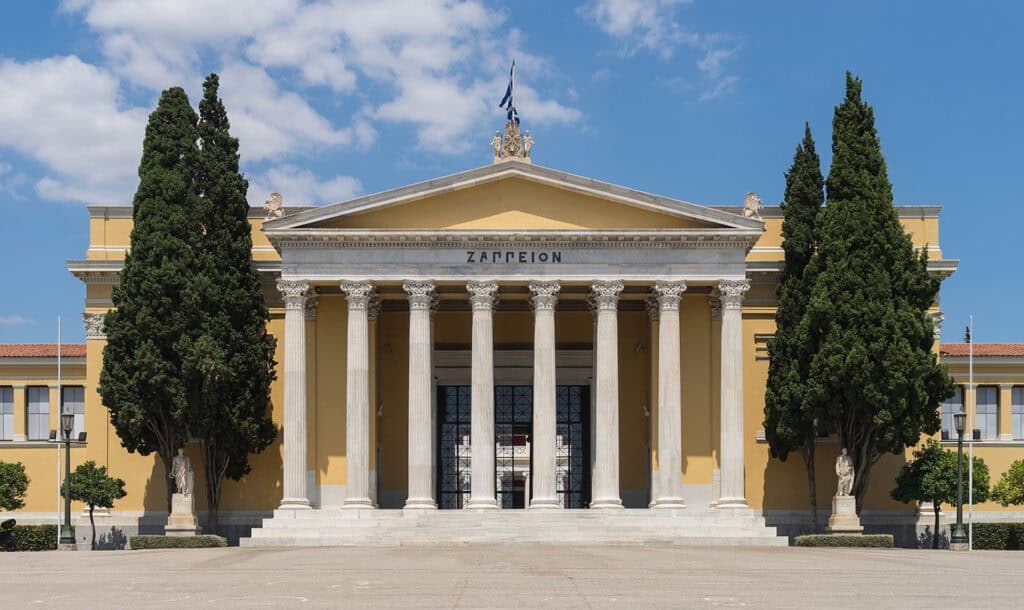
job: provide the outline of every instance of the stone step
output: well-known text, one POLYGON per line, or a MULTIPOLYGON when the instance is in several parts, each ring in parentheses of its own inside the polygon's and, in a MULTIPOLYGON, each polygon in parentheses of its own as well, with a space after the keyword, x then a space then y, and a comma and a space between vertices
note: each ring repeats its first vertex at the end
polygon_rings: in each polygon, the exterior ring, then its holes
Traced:
MULTIPOLYGON (((620 539, 613 538, 551 539, 545 539, 526 541, 532 544, 554 544, 631 546, 635 545, 664 546, 788 546, 788 538, 773 536, 721 536, 717 535, 703 536, 693 536, 663 537, 635 537, 620 539)), ((525 541, 501 539, 456 539, 441 537, 423 537, 399 539, 354 540, 345 536, 317 536, 311 537, 267 538, 243 538, 240 545, 250 547, 315 546, 423 546, 521 543, 525 541)))

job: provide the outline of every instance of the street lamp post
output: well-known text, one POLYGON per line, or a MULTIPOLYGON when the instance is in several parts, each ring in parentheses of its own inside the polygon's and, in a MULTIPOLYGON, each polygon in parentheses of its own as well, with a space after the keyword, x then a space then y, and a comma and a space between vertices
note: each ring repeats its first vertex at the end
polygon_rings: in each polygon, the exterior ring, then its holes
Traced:
POLYGON ((64 486, 65 508, 65 517, 64 524, 59 542, 62 545, 73 545, 75 542, 75 538, 72 532, 71 519, 70 472, 70 459, 71 437, 74 426, 74 413, 66 412, 61 414, 60 419, 65 445, 65 475, 64 486))
POLYGON ((966 417, 966 413, 962 410, 953 415, 955 426, 958 436, 957 488, 957 511, 956 522, 952 530, 950 542, 953 548, 965 548, 968 543, 968 539, 963 522, 963 491, 962 487, 963 479, 962 473, 963 469, 963 437, 965 429, 966 417))

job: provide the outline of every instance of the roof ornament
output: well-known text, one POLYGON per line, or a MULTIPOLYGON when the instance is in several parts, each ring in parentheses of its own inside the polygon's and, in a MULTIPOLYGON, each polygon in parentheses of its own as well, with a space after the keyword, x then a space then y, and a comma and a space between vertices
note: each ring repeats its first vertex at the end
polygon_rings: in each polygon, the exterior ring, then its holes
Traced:
POLYGON ((520 119, 514 104, 514 93, 515 61, 513 60, 510 72, 509 81, 506 91, 498 106, 507 112, 507 122, 502 136, 501 132, 496 132, 491 144, 494 153, 493 162, 497 163, 512 160, 530 163, 530 156, 533 144, 533 140, 528 131, 524 135, 520 131, 520 119))
POLYGON ((762 201, 755 192, 748 192, 745 197, 743 217, 748 218, 753 218, 757 220, 762 220, 761 211, 762 207, 762 201))
POLYGON ((264 203, 267 213, 266 220, 272 220, 282 218, 284 217, 283 202, 282 196, 276 192, 272 192, 264 203))

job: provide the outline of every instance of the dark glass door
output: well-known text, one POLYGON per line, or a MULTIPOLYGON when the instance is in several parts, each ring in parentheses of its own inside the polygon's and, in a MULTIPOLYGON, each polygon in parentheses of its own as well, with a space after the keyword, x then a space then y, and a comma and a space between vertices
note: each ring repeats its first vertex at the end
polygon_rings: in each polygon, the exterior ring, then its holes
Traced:
POLYGON ((590 408, 589 387, 582 385, 558 385, 556 389, 556 471, 557 475, 556 488, 558 498, 563 508, 587 508, 590 501, 589 416, 590 408))
POLYGON ((532 415, 533 402, 532 385, 497 385, 495 389, 495 469, 497 500, 501 508, 524 508, 528 505, 527 488, 530 476, 532 457, 532 415))
POLYGON ((438 386, 438 455, 437 500, 440 509, 460 509, 468 502, 471 489, 471 388, 468 384, 460 386, 438 386))

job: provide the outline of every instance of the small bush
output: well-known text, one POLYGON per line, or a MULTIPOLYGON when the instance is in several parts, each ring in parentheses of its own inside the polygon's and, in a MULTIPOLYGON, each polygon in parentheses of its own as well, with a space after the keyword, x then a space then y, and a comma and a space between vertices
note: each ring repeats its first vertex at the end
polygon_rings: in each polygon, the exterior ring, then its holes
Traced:
POLYGON ((16 525, 13 529, 17 544, 17 551, 39 551, 56 550, 57 546, 57 525, 45 524, 47 525, 16 525))
POLYGON ((858 547, 867 548, 892 548, 894 541, 893 536, 888 534, 875 534, 871 535, 809 535, 797 536, 794 541, 794 546, 807 547, 833 547, 854 548, 858 547))
POLYGON ((1024 523, 976 523, 973 527, 973 548, 980 550, 1024 550, 1024 523))
POLYGON ((225 538, 213 535, 185 536, 137 535, 129 537, 129 548, 133 550, 157 549, 192 548, 203 548, 226 547, 227 543, 225 538))

